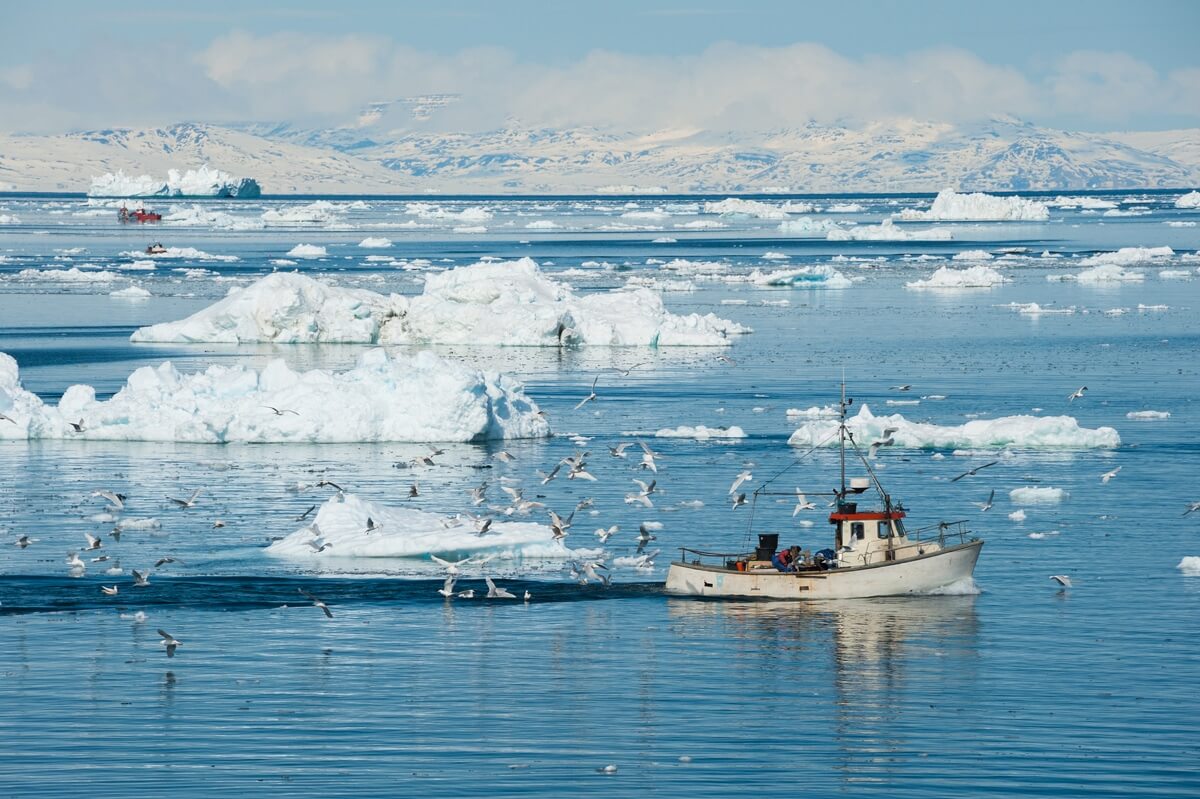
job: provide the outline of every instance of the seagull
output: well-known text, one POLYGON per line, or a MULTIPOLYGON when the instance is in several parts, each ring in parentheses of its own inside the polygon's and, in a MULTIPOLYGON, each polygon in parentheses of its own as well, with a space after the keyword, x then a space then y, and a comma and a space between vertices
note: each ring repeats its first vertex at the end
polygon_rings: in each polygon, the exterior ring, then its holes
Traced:
POLYGON ((595 535, 598 537, 601 544, 605 544, 615 533, 619 531, 619 525, 613 525, 608 528, 599 528, 595 531, 595 535))
POLYGON ((977 474, 977 472, 981 470, 997 464, 999 461, 993 461, 971 469, 951 479, 951 482, 955 482, 969 476, 973 476, 977 474))
POLYGON ((585 497, 578 502, 575 508, 575 512, 585 508, 594 506, 594 500, 589 497, 585 497))
POLYGON ((262 407, 272 410, 276 416, 282 416, 288 413, 299 416, 300 414, 294 410, 286 408, 282 409, 269 405, 265 405, 262 407))
POLYGON ((483 504, 486 500, 485 492, 487 487, 487 482, 471 489, 471 493, 472 505, 476 507, 483 504))
POLYGON ((532 595, 529 590, 525 590, 523 597, 523 601, 527 603, 532 599, 532 595))
POLYGON ((313 504, 303 513, 293 519, 298 522, 304 520, 317 508, 317 504, 313 504))
POLYGON ((103 544, 101 539, 86 532, 84 534, 88 544, 84 551, 91 550, 95 550, 101 548, 103 544))
POLYGON ((107 587, 102 585, 101 588, 102 593, 108 596, 114 596, 118 594, 118 586, 107 587))
POLYGON ((174 557, 166 556, 158 559, 154 564, 154 568, 157 569, 164 565, 174 563, 178 563, 184 566, 183 562, 174 557))
POLYGON ((198 497, 202 489, 199 488, 194 490, 186 500, 170 497, 167 499, 182 508, 190 508, 195 506, 198 497))
POLYGON ((72 570, 82 571, 86 569, 86 565, 76 552, 72 552, 67 555, 66 562, 72 570))
POLYGON ((487 598, 491 599, 496 598, 516 598, 516 596, 504 588, 496 586, 490 577, 485 577, 485 582, 488 588, 487 598))
POLYGON ((312 540, 307 542, 311 549, 316 553, 320 553, 328 548, 332 548, 332 544, 323 541, 319 543, 315 540, 312 540))
POLYGON ((583 462, 577 464, 572 466, 567 476, 568 480, 583 479, 591 481, 597 481, 596 477, 587 471, 583 462))
POLYGON ((302 588, 298 588, 298 592, 312 602, 314 606, 322 610, 327 618, 333 618, 333 615, 326 603, 316 596, 302 588))
POLYGON ((1068 588, 1072 587, 1072 582, 1069 576, 1065 575, 1051 575, 1049 579, 1053 580, 1062 586, 1068 588))
POLYGON ((816 506, 813 502, 807 500, 806 495, 797 488, 796 491, 796 504, 793 510, 792 517, 794 518, 801 510, 814 510, 816 506))
POLYGON ((473 599, 475 597, 475 593, 474 589, 467 589, 456 594, 457 598, 469 599, 473 599))
POLYGON ((662 550, 654 550, 654 551, 642 554, 636 556, 631 564, 633 568, 638 569, 652 568, 654 565, 653 560, 662 550))
POLYGON ((322 479, 316 483, 316 487, 332 487, 341 492, 344 492, 344 490, 341 486, 334 482, 326 479, 322 479))
POLYGON ((747 501, 747 495, 744 493, 740 493, 733 501, 732 509, 736 510, 737 507, 744 505, 747 501))
POLYGON ((883 438, 870 444, 868 458, 874 458, 881 447, 886 446, 890 446, 894 444, 893 434, 900 428, 892 427, 888 427, 883 430, 883 438))
POLYGON ((477 521, 476 534, 482 536, 488 533, 493 523, 493 519, 490 517, 483 517, 477 521))
POLYGON ((638 545, 636 552, 638 555, 643 554, 646 546, 651 540, 656 540, 656 536, 651 533, 644 522, 639 527, 638 545))
POLYGON ((724 363, 730 366, 737 366, 737 361, 725 355, 717 355, 717 361, 724 363))
POLYGON ((454 590, 457 579, 454 575, 451 575, 446 577, 442 588, 438 589, 439 594, 448 599, 454 597, 454 590))
POLYGON ((1123 467, 1119 466, 1117 468, 1102 475, 1101 478, 1102 482, 1106 484, 1112 479, 1116 477, 1123 467))
POLYGON ((10 417, 0 412, 0 421, 7 421, 16 424, 16 421, 10 417))
POLYGON ((1183 515, 1184 516, 1196 511, 1200 511, 1200 502, 1190 502, 1188 509, 1183 515))
POLYGON ((557 475, 565 461, 561 461, 553 467, 549 473, 536 472, 541 476, 541 484, 545 485, 552 481, 557 475))
POLYGON ((369 534, 382 528, 383 524, 376 523, 372 517, 368 517, 366 521, 366 526, 365 533, 369 534))
POLYGON ((580 584, 584 585, 588 584, 589 579, 601 582, 606 585, 610 582, 611 577, 607 575, 601 575, 595 570, 598 568, 606 570, 609 568, 602 562, 583 561, 585 562, 572 564, 572 568, 573 574, 578 574, 580 584))
POLYGON ((593 382, 590 393, 574 407, 574 410, 580 410, 585 404, 598 398, 595 390, 598 379, 598 377, 593 380, 593 382))
POLYGON ((451 562, 432 554, 429 556, 432 560, 445 568, 448 575, 455 577, 459 575, 460 571, 458 567, 467 563, 472 559, 469 557, 455 562, 451 562))
POLYGON ((410 485, 408 495, 409 498, 414 498, 419 496, 419 488, 418 484, 414 482, 410 485))
POLYGON ((214 529, 225 528, 226 524, 223 520, 219 519, 215 519, 211 527, 214 529))
POLYGON ((511 462, 515 460, 515 457, 508 452, 502 450, 493 455, 494 458, 503 462, 511 462))
POLYGON ((1077 399, 1081 399, 1084 397, 1084 393, 1088 390, 1088 386, 1082 386, 1074 392, 1068 396, 1067 401, 1070 403, 1077 399))
POLYGON ((574 514, 573 513, 564 520, 554 510, 547 510, 553 522, 551 526, 554 540, 560 541, 567 536, 567 531, 571 526, 571 520, 574 514))
POLYGON ((143 572, 136 570, 131 570, 131 574, 134 579, 134 587, 147 587, 150 585, 149 580, 149 575, 147 572, 143 572))
POLYGON ((990 493, 988 499, 984 502, 978 502, 972 503, 980 508, 981 512, 985 512, 992 508, 995 492, 994 488, 990 493))
POLYGON ((609 447, 609 451, 612 456, 618 458, 626 458, 625 451, 631 444, 631 442, 620 442, 614 447, 609 447))
POLYGON ((126 495, 106 490, 92 491, 91 496, 103 498, 109 502, 115 510, 122 510, 124 507, 124 502, 126 495))
POLYGON ((640 367, 648 364, 644 363, 639 363, 624 369, 617 367, 613 367, 616 372, 620 373, 624 377, 628 377, 631 372, 640 367))
POLYGON ((160 628, 157 632, 164 639, 161 643, 166 647, 166 653, 169 658, 173 658, 176 650, 182 643, 176 639, 170 634, 160 628))
POLYGON ((643 451, 643 456, 639 465, 643 469, 648 469, 656 473, 658 470, 655 462, 655 458, 660 456, 649 448, 644 442, 638 441, 643 451))
POLYGON ((742 484, 754 477, 749 470, 744 470, 739 473, 733 482, 728 492, 732 496, 742 484))
POLYGON ((81 433, 85 431, 85 426, 84 421, 82 418, 77 422, 68 422, 74 433, 81 433))
POLYGON ((435 464, 432 456, 428 455, 422 455, 414 458, 409 461, 409 466, 434 466, 435 464))
POLYGON ((32 539, 26 534, 22 534, 14 543, 15 545, 23 549, 39 539, 32 539))
POLYGON ((891 386, 890 389, 891 390, 906 392, 911 390, 912 386, 911 384, 903 384, 901 385, 891 386))

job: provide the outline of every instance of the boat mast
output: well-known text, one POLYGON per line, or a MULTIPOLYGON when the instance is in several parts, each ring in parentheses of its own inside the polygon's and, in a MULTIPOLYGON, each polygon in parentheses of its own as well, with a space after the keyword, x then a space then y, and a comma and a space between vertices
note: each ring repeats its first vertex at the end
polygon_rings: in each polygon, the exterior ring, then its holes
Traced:
POLYGON ((839 502, 845 498, 846 492, 845 452, 846 430, 846 409, 845 374, 843 369, 841 389, 839 433, 840 443, 840 487, 839 502))

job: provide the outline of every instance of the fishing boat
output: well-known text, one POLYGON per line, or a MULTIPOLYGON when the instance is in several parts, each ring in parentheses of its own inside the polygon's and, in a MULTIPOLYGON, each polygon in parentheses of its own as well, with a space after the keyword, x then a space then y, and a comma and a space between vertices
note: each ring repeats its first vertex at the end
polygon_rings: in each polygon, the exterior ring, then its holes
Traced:
MULTIPOLYGON (((823 600, 919 594, 940 590, 971 577, 984 542, 970 534, 966 520, 945 521, 909 531, 905 524, 907 509, 892 500, 846 424, 846 412, 854 399, 846 399, 844 384, 839 405, 839 425, 841 476, 840 488, 834 491, 829 523, 833 526, 833 546, 813 553, 797 552, 795 547, 777 553, 778 533, 761 533, 754 552, 726 553, 682 548, 679 560, 671 563, 664 587, 668 594, 709 598, 823 600), (846 479, 847 449, 860 460, 868 476, 846 479), (859 497, 873 489, 878 496, 878 504, 870 508, 860 507, 859 497), (794 553, 790 560, 783 552, 794 553)), ((750 507, 750 527, 752 535, 755 505, 760 497, 786 495, 769 488, 782 472, 755 490, 750 507)))
POLYGON ((119 220, 123 223, 138 223, 157 222, 162 220, 162 214, 141 208, 131 211, 124 206, 119 209, 119 220))

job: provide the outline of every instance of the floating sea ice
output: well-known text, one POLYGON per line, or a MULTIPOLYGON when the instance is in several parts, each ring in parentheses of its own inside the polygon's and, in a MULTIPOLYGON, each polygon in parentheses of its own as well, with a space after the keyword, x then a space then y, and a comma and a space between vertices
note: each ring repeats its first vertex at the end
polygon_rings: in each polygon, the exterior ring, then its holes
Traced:
POLYGON ((389 356, 381 348, 365 351, 354 368, 341 373, 322 370, 295 373, 281 359, 270 362, 260 373, 248 367, 215 365, 200 373, 182 374, 169 363, 135 370, 123 388, 107 401, 98 400, 92 386, 71 385, 54 408, 21 387, 16 361, 0 352, 0 410, 16 422, 0 425, 0 439, 82 439, 219 443, 246 442, 461 442, 546 436, 550 428, 519 384, 506 376, 469 369, 424 351, 412 357, 389 356), (74 433, 69 423, 84 420, 84 432, 74 433))
POLYGON ((1145 278, 1145 273, 1137 271, 1126 270, 1116 263, 1106 263, 1085 270, 1077 274, 1048 275, 1046 280, 1055 281, 1077 281, 1084 284, 1092 284, 1118 282, 1142 282, 1145 278))
POLYGON ((327 257, 327 249, 323 246, 313 245, 303 243, 295 245, 286 255, 290 257, 296 257, 309 259, 314 258, 327 257))
POLYGON ((1025 521, 1027 517, 1025 509, 1019 509, 1008 514, 1007 518, 1012 521, 1019 522, 1025 521))
POLYGON ((790 418, 819 419, 835 419, 839 417, 840 411, 837 406, 828 405, 823 407, 814 406, 806 409, 786 409, 786 416, 790 418))
POLYGON ((57 269, 22 269, 16 275, 17 280, 32 280, 65 283, 105 283, 120 279, 118 274, 108 271, 91 271, 72 267, 65 270, 57 269))
POLYGON ((919 405, 921 401, 919 399, 905 400, 900 400, 889 399, 884 402, 889 406, 914 406, 919 405))
POLYGON ((1061 502, 1068 494, 1063 489, 1051 487, 1037 487, 1030 486, 1013 489, 1009 492, 1010 500, 1016 504, 1028 505, 1033 504, 1053 504, 1061 502))
POLYGON ((119 253, 123 256, 136 259, 142 258, 165 259, 165 260, 178 259, 229 262, 235 262, 239 260, 239 256, 214 254, 191 247, 168 247, 162 252, 156 252, 152 253, 138 250, 126 251, 119 253))
POLYGON ((1003 197, 980 193, 960 194, 947 188, 939 193, 928 210, 905 209, 898 214, 898 218, 906 220, 955 221, 1043 221, 1049 218, 1048 209, 1044 203, 1013 196, 1003 197))
MULTIPOLYGON (((1120 445, 1120 437, 1115 429, 1108 427, 1092 429, 1080 427, 1076 419, 1069 416, 1039 417, 1020 415, 987 420, 973 420, 961 425, 939 425, 928 423, 910 422, 899 414, 876 417, 864 403, 857 414, 846 422, 858 441, 881 439, 885 428, 897 428, 892 435, 896 447, 934 449, 978 448, 995 449, 1007 447, 1032 448, 1110 448, 1120 445)), ((793 446, 836 445, 837 421, 816 420, 803 423, 789 438, 788 443, 793 446)))
POLYGON ((677 243, 677 239, 670 237, 659 237, 652 240, 651 243, 656 244, 668 244, 677 243))
POLYGON ((1194 275, 1190 270, 1171 269, 1160 270, 1159 275, 1160 279, 1189 279, 1194 275))
POLYGON ((194 227, 206 227, 214 229, 243 230, 262 229, 265 223, 260 219, 254 218, 237 217, 225 212, 209 209, 196 203, 189 206, 179 206, 164 215, 162 222, 167 225, 194 227))
POLYGON ((572 550, 556 539, 549 525, 530 522, 495 521, 481 537, 473 520, 465 516, 445 516, 414 509, 383 506, 347 492, 342 499, 332 498, 323 504, 312 519, 327 550, 317 553, 310 544, 314 539, 313 526, 305 526, 267 547, 265 553, 276 557, 303 560, 309 568, 324 560, 336 563, 335 568, 345 568, 345 558, 420 558, 413 566, 423 571, 442 571, 428 556, 435 555, 447 560, 473 557, 506 560, 568 560, 581 556, 581 552, 572 550), (374 521, 375 527, 368 531, 367 519, 374 521))
POLYGON ((525 228, 529 230, 555 230, 561 228, 558 224, 550 220, 536 220, 525 225, 525 228))
POLYGON ((896 226, 891 219, 886 219, 879 225, 861 225, 830 230, 825 239, 832 241, 880 240, 891 241, 896 240, 919 241, 953 240, 953 232, 948 228, 937 228, 913 229, 896 226))
POLYGON ((1161 312, 1169 310, 1169 306, 1161 304, 1151 305, 1140 304, 1136 307, 1138 311, 1143 313, 1148 312, 1161 312))
POLYGON ((393 243, 390 239, 383 237, 367 237, 358 243, 359 248, 377 248, 379 249, 391 247, 393 243))
POLYGON ((792 219, 784 219, 778 227, 779 231, 785 234, 797 236, 823 236, 834 230, 839 229, 837 224, 833 220, 815 219, 811 217, 802 216, 792 219))
POLYGON ((0 225, 17 225, 21 224, 20 218, 14 215, 6 214, 0 214, 0 225))
POLYGON ((822 210, 826 213, 862 213, 865 209, 863 205, 856 203, 844 203, 842 204, 834 204, 827 206, 822 210))
POLYGON ((1058 308, 1041 306, 1035 302, 1030 303, 1010 303, 999 307, 1004 307, 1012 309, 1023 315, 1035 316, 1048 315, 1069 315, 1075 313, 1075 307, 1070 307, 1058 308))
POLYGON ((1118 207, 1115 202, 1095 197, 1071 197, 1059 196, 1044 203, 1049 206, 1070 209, 1105 210, 1118 207))
POLYGON ((127 299, 145 299, 152 296, 151 292, 139 286, 132 285, 126 288, 110 292, 109 296, 116 298, 127 299))
POLYGON ((958 289, 989 288, 1011 281, 995 269, 987 266, 979 265, 956 271, 949 267, 941 267, 927 279, 905 283, 905 287, 911 289, 958 289))
POLYGON ((1168 259, 1175 254, 1171 247, 1164 246, 1150 248, 1144 247, 1130 247, 1122 248, 1116 251, 1100 253, 1083 259, 1080 263, 1083 266, 1097 266, 1113 264, 1119 266, 1129 266, 1168 259))
POLYGON ((577 295, 569 286, 546 277, 531 259, 508 262, 484 262, 427 276, 421 296, 384 296, 367 290, 335 288, 298 273, 274 273, 184 320, 138 329, 131 340, 150 341, 315 343, 319 342, 409 344, 430 343, 523 346, 597 345, 610 346, 726 346, 733 335, 750 332, 748 328, 710 314, 675 315, 666 310, 660 295, 644 288, 577 295))
POLYGON ((1164 420, 1171 417, 1171 413, 1166 411, 1148 410, 1128 412, 1125 417, 1131 420, 1164 420))
MULTIPOLYGON (((1184 577, 1200 577, 1200 556, 1184 556, 1177 565, 1177 569, 1181 571, 1184 577)), ((1198 194, 1194 191, 1193 194, 1198 194)))
POLYGON ((661 429, 654 433, 655 438, 688 438, 698 440, 721 439, 742 439, 748 437, 743 429, 737 426, 710 428, 701 424, 694 427, 685 425, 674 428, 667 428, 661 429))
POLYGON ((775 251, 767 251, 760 257, 765 260, 787 260, 790 258, 787 254, 775 251))
POLYGON ((952 260, 959 261, 980 261, 993 260, 994 256, 986 250, 966 250, 953 255, 952 260))
POLYGON ((329 226, 339 222, 338 207, 329 201, 319 200, 311 203, 302 205, 292 204, 287 204, 277 208, 268 209, 262 213, 261 220, 268 226, 301 226, 322 225, 329 226))
POLYGON ((1183 195, 1176 200, 1174 204, 1175 208, 1185 209, 1200 208, 1200 191, 1192 191, 1183 195))
POLYGON ((738 216, 772 220, 780 220, 788 218, 788 212, 777 206, 758 201, 739 198, 728 198, 717 202, 705 202, 703 208, 704 213, 725 216, 738 216))
POLYGON ((825 264, 816 264, 766 273, 755 269, 748 277, 749 281, 762 286, 816 287, 841 289, 851 287, 853 282, 836 269, 825 264))

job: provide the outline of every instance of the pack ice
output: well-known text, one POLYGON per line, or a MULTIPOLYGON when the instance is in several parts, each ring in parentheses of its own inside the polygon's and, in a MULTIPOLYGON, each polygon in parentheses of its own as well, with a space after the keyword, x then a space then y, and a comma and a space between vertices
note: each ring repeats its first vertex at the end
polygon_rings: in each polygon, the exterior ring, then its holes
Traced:
POLYGON ((205 443, 356 442, 469 442, 496 439, 549 436, 549 427, 521 386, 509 377, 465 368, 425 351, 412 357, 389 356, 380 348, 363 353, 355 367, 342 373, 323 370, 295 372, 281 359, 270 362, 261 372, 246 367, 214 365, 197 374, 181 374, 169 361, 157 367, 142 367, 131 374, 125 386, 107 401, 98 400, 93 386, 71 385, 55 408, 21 386, 16 360, 0 352, 0 411, 13 421, 0 421, 0 439, 85 439, 205 443), (70 424, 83 421, 83 432, 75 432, 70 424))
POLYGON ((410 297, 335 287, 296 273, 274 273, 185 319, 138 329, 131 338, 137 342, 413 343, 478 344, 509 346, 557 346, 561 344, 601 346, 727 346, 730 336, 750 332, 749 328, 711 314, 675 315, 666 310, 659 294, 644 288, 577 295, 569 286, 547 278, 530 258, 509 262, 484 262, 427 276, 422 294, 410 297))
MULTIPOLYGON (((941 425, 908 421, 900 414, 876 417, 864 403, 855 417, 847 420, 848 427, 860 446, 868 446, 871 441, 883 439, 884 428, 897 428, 893 434, 894 446, 918 449, 1016 448, 1111 448, 1120 445, 1120 436, 1112 427, 1082 428, 1074 417, 1017 415, 988 420, 973 420, 961 425, 941 425)), ((790 437, 788 443, 793 446, 837 445, 837 420, 815 420, 803 423, 790 437)))
POLYGON ((1047 204, 1014 196, 1003 197, 980 193, 960 194, 948 188, 939 193, 928 210, 906 209, 897 214, 898 219, 925 221, 1044 221, 1049 219, 1047 204))
POLYGON ((266 548, 266 553, 274 556, 315 562, 345 558, 423 558, 433 568, 441 569, 427 559, 429 555, 458 560, 469 557, 494 558, 501 560, 531 559, 568 560, 578 555, 555 538, 550 526, 532 522, 495 521, 484 535, 479 534, 473 520, 465 517, 449 517, 415 509, 386 507, 349 493, 329 500, 319 508, 312 525, 301 528, 266 548), (309 544, 315 540, 330 546, 319 554, 309 544), (376 525, 368 532, 368 517, 376 525))

